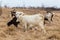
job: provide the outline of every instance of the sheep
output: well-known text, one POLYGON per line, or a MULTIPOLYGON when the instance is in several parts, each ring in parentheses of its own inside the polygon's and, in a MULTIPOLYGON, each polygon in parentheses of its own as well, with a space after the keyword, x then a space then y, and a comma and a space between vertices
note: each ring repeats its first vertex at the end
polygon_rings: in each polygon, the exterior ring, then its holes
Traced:
POLYGON ((52 19, 54 14, 56 14, 49 11, 48 10, 44 17, 44 20, 49 21, 50 24, 52 22, 50 21, 54 21, 52 19))
POLYGON ((27 31, 29 25, 29 27, 31 27, 37 25, 40 27, 41 27, 41 28, 45 34, 46 32, 46 31, 44 27, 44 16, 41 14, 28 15, 26 15, 22 12, 16 12, 16 15, 15 16, 17 17, 17 21, 19 21, 20 22, 23 27, 24 25, 24 31, 27 31))

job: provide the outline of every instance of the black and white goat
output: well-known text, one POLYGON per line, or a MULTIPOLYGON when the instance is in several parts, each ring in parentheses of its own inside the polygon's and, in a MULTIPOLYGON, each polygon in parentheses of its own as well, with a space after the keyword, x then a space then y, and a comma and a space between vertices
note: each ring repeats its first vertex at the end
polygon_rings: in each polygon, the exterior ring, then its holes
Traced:
POLYGON ((17 18, 15 17, 7 23, 8 26, 13 25, 11 24, 15 25, 16 28, 20 22, 16 22, 17 18))
POLYGON ((44 20, 49 21, 50 24, 52 22, 50 21, 54 21, 52 19, 54 14, 56 14, 49 11, 48 10, 44 17, 44 20))

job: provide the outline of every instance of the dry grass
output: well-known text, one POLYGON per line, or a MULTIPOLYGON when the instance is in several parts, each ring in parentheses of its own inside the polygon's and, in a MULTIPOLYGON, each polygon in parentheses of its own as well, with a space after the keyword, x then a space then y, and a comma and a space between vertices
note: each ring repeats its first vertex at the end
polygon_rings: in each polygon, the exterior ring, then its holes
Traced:
MULTIPOLYGON (((10 17, 10 12, 13 9, 3 8, 2 10, 3 10, 2 15, 0 16, 0 40, 60 40, 60 19, 59 18, 60 18, 60 12, 59 11, 53 11, 56 14, 54 15, 52 24, 46 23, 45 28, 47 30, 47 34, 45 34, 40 30, 40 27, 39 30, 34 30, 34 27, 33 30, 28 30, 28 32, 23 32, 23 27, 19 25, 18 26, 17 28, 16 27, 14 27, 14 25, 11 25, 10 27, 7 26, 7 22, 12 19, 12 17, 10 17), (40 31, 39 30, 40 30, 40 31)), ((28 14, 32 14, 32 13, 35 14, 35 13, 42 13, 43 14, 45 13, 45 11, 41 11, 41 10, 34 10, 35 9, 31 10, 31 9, 29 9, 27 10, 27 9, 15 9, 19 11, 22 11, 28 14)))

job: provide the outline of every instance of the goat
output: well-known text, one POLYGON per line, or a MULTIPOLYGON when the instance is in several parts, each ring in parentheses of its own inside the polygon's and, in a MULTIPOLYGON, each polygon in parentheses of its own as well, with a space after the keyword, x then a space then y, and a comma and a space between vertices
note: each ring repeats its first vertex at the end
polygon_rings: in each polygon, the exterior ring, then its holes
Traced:
POLYGON ((24 15, 24 13, 22 12, 16 12, 16 15, 15 15, 17 19, 17 21, 19 21, 22 25, 23 27, 24 25, 24 31, 26 31, 28 27, 27 25, 29 25, 29 27, 31 27, 35 25, 38 25, 40 28, 41 26, 41 28, 44 32, 45 34, 46 32, 46 31, 44 27, 44 16, 41 14, 28 15, 24 15))

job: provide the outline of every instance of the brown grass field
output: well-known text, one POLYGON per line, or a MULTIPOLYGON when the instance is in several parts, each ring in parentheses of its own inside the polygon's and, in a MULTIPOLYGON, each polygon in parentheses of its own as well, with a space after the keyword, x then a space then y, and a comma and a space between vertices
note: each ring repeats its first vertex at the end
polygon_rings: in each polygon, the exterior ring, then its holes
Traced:
MULTIPOLYGON (((53 16, 53 21, 50 25, 47 21, 45 27, 45 28, 47 32, 47 34, 44 34, 42 31, 42 29, 41 31, 39 27, 38 30, 34 30, 34 28, 31 30, 26 31, 28 32, 23 32, 23 27, 20 25, 19 24, 17 28, 13 25, 12 24, 9 28, 7 25, 7 21, 8 22, 13 18, 11 17, 10 16, 10 11, 13 9, 7 8, 2 8, 2 15, 0 17, 0 40, 60 40, 60 11, 51 11, 55 13, 54 18, 53 16)), ((27 14, 33 14, 40 13, 44 15, 46 12, 44 10, 32 9, 16 9, 16 10, 24 12, 27 14)))

